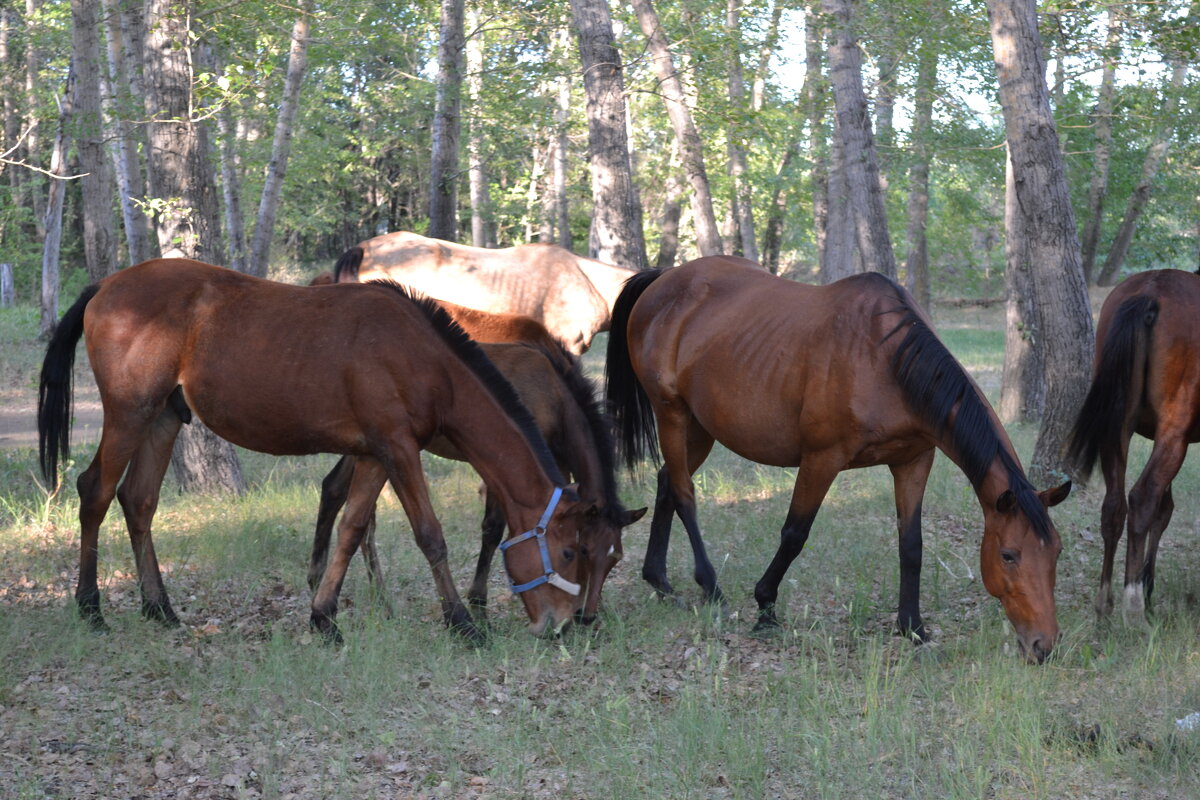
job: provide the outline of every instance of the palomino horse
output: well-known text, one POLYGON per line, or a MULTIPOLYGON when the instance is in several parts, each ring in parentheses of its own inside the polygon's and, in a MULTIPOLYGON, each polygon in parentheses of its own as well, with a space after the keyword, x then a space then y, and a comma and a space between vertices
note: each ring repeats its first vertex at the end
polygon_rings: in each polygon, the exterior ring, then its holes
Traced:
POLYGON ((708 257, 671 270, 642 273, 630 281, 617 302, 607 358, 608 398, 617 420, 621 445, 631 466, 654 447, 655 418, 664 462, 643 575, 659 592, 670 593, 664 565, 673 510, 679 514, 693 546, 696 578, 711 600, 721 596, 697 526, 692 476, 718 441, 745 458, 768 465, 799 467, 779 549, 755 589, 759 631, 778 626, 775 607, 780 582, 806 541, 815 516, 838 472, 885 463, 893 474, 899 529, 900 580, 898 628, 923 640, 926 636, 918 604, 922 551, 920 508, 935 449, 940 448, 966 473, 976 492, 984 515, 981 570, 986 589, 1001 600, 1027 659, 1042 662, 1059 638, 1053 591, 1060 539, 1045 509, 1067 497, 1069 485, 1038 494, 1027 480, 1009 440, 980 391, 932 331, 930 323, 905 290, 877 273, 865 273, 819 288, 774 277, 742 258, 708 257))
POLYGON ((1093 605, 1101 617, 1110 613, 1113 605, 1111 584, 1115 553, 1128 517, 1128 536, 1125 566, 1124 612, 1131 623, 1143 622, 1154 586, 1155 566, 1159 541, 1173 514, 1172 482, 1183 462, 1188 444, 1200 441, 1200 329, 1200 276, 1177 270, 1153 270, 1131 276, 1116 287, 1103 304, 1098 325, 1092 383, 1071 436, 1068 452, 1080 475, 1086 478, 1099 458, 1106 488, 1101 518, 1104 553, 1099 589, 1093 605), (1126 501, 1125 475, 1130 439, 1135 432, 1154 441, 1152 452, 1126 501))
MULTIPOLYGON (((609 572, 623 556, 621 529, 642 517, 647 509, 626 510, 618 498, 610 426, 597 404, 594 386, 583 375, 579 367, 561 356, 555 360, 537 348, 518 343, 481 343, 480 347, 510 383, 532 415, 560 468, 578 481, 578 494, 595 508, 585 516, 581 536, 581 554, 585 560, 586 597, 580 619, 589 624, 597 615, 601 589, 609 572)), ((334 518, 345 503, 354 466, 354 457, 344 456, 323 481, 308 581, 314 591, 323 574, 334 518)), ((482 527, 482 546, 468 601, 474 608, 486 609, 487 582, 494 553, 501 540, 506 522, 496 496, 488 490, 482 527)), ((371 579, 378 586, 382 586, 373 536, 369 535, 363 541, 363 553, 371 579)), ((465 461, 463 454, 443 438, 437 438, 425 449, 442 457, 465 461)), ((504 335, 498 327, 490 326, 495 334, 504 335)))
POLYGON ((534 540, 506 550, 506 565, 513 581, 534 586, 520 595, 537 634, 571 618, 582 604, 579 530, 591 508, 568 490, 546 445, 512 389, 473 342, 434 304, 413 299, 397 286, 294 287, 187 260, 162 258, 123 270, 86 289, 64 317, 49 346, 43 366, 39 402, 39 430, 43 473, 52 481, 69 445, 72 367, 76 345, 83 333, 104 409, 104 424, 97 455, 79 479, 81 534, 80 575, 75 597, 83 617, 103 627, 97 583, 97 532, 115 494, 124 510, 138 570, 143 615, 177 625, 161 578, 150 529, 162 481, 179 428, 195 414, 217 434, 242 447, 277 455, 328 452, 356 455, 347 511, 340 523, 338 549, 313 598, 311 618, 314 628, 335 639, 337 599, 348 562, 358 546, 380 490, 389 481, 405 508, 418 544, 431 565, 446 624, 472 639, 480 636, 452 581, 442 529, 433 512, 418 452, 440 435, 462 452, 496 495, 511 531, 527 531, 534 540), (382 342, 404 342, 404 347, 380 347, 382 342))
POLYGON ((536 243, 500 249, 477 248, 403 232, 396 232, 368 239, 343 254, 335 268, 335 278, 341 282, 385 278, 409 286, 431 297, 486 312, 519 314, 539 321, 575 356, 587 350, 594 335, 609 328, 611 307, 624 283, 635 271, 578 256, 557 245, 536 243))

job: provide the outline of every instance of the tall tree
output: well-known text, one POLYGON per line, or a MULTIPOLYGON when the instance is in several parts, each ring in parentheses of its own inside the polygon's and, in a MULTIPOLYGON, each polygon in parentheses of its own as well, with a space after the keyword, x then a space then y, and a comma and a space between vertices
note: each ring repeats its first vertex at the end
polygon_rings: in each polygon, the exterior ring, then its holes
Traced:
POLYGON ((891 246, 878 163, 862 79, 862 60, 856 32, 857 16, 855 10, 858 0, 823 0, 822 7, 836 22, 835 40, 829 50, 830 73, 838 122, 836 129, 843 151, 842 163, 858 248, 867 267, 893 278, 897 275, 896 260, 891 246))
POLYGON ((615 44, 611 16, 606 0, 571 0, 571 9, 580 47, 584 86, 587 97, 586 113, 588 121, 593 204, 592 226, 589 241, 589 255, 604 261, 633 269, 644 269, 647 265, 641 206, 633 179, 626 123, 626 110, 622 64, 615 44))
POLYGON ((727 0, 726 11, 726 31, 730 43, 728 81, 728 95, 731 108, 730 123, 727 132, 729 156, 729 173, 732 178, 736 203, 736 222, 743 256, 754 261, 760 260, 756 241, 751 189, 749 182, 747 158, 740 118, 747 110, 745 106, 745 85, 741 59, 742 40, 740 33, 740 16, 741 0, 727 0))
POLYGON ((82 207, 85 259, 91 282, 99 281, 116 270, 116 241, 112 210, 115 185, 105 143, 105 129, 101 109, 100 75, 103 68, 100 54, 99 35, 100 0, 71 0, 74 61, 76 67, 75 98, 72 118, 74 134, 81 172, 82 207))
POLYGON ((250 250, 248 273, 260 277, 266 277, 269 265, 268 257, 290 153, 294 122, 299 102, 300 90, 307 64, 307 52, 313 0, 302 0, 299 11, 292 30, 283 96, 276 121, 270 160, 263 188, 250 250))
POLYGON ((823 56, 824 51, 823 42, 828 36, 819 19, 819 0, 810 0, 805 9, 805 58, 806 68, 802 99, 807 119, 809 135, 807 152, 810 168, 813 238, 819 264, 824 265, 829 211, 829 153, 826 135, 825 116, 829 87, 824 71, 823 56))
POLYGON ((926 230, 929 202, 930 144, 934 98, 937 86, 938 47, 936 42, 931 35, 922 38, 918 48, 918 69, 915 87, 914 109, 911 133, 912 159, 909 172, 909 189, 907 207, 907 230, 908 252, 906 260, 907 286, 924 309, 931 310, 931 291, 926 230))
POLYGON ((47 339, 53 335, 58 323, 58 304, 60 284, 60 274, 59 263, 63 222, 63 210, 66 188, 65 178, 68 140, 67 129, 70 122, 74 92, 75 71, 73 64, 69 68, 64 90, 59 101, 59 116, 50 163, 49 176, 49 197, 45 204, 45 216, 41 223, 44 233, 41 280, 41 311, 39 331, 41 337, 47 339))
POLYGON ((1034 346, 1041 347, 1046 400, 1045 412, 1032 459, 1031 474, 1042 481, 1061 470, 1063 447, 1087 388, 1094 337, 1093 323, 1082 269, 1080 248, 1054 119, 1051 111, 1034 0, 987 0, 992 42, 1009 151, 1013 166, 1016 207, 1028 244, 1028 257, 1032 266, 1037 325, 1034 346))
MULTIPOLYGON (((189 0, 145 0, 144 68, 146 113, 150 117, 148 163, 152 201, 157 207, 154 221, 163 256, 181 256, 220 264, 223 260, 214 174, 208 156, 207 136, 203 124, 192 118, 191 44, 193 37, 189 0)), ((177 480, 184 491, 220 491, 243 492, 246 486, 234 447, 214 434, 196 418, 180 431, 172 461, 177 480)))
POLYGON ((1096 252, 1102 225, 1103 208, 1108 185, 1115 87, 1116 69, 1120 53, 1121 20, 1120 13, 1114 4, 1109 4, 1106 10, 1108 20, 1106 41, 1102 56, 1103 61, 1101 81, 1096 106, 1092 116, 1094 135, 1093 166, 1087 201, 1086 220, 1082 241, 1082 263, 1086 282, 1091 283, 1094 275, 1096 252))
MULTIPOLYGON (((36 105, 33 100, 37 95, 39 84, 39 72, 43 57, 34 28, 43 0, 25 0, 25 23, 27 39, 25 49, 25 96, 30 104, 26 116, 27 133, 25 140, 26 151, 29 155, 29 163, 38 164, 41 151, 38 113, 36 105)), ((44 241, 46 234, 45 221, 48 217, 46 205, 47 198, 43 196, 37 181, 28 182, 30 204, 32 209, 38 238, 44 241)))
POLYGON ((1005 259, 1006 313, 1005 346, 1000 399, 997 411, 1003 423, 1032 422, 1041 418, 1045 405, 1045 383, 1043 375, 1043 348, 1039 341, 1035 280, 1029 254, 1029 245, 1019 206, 1012 160, 1006 152, 1006 186, 1004 211, 1005 233, 1005 259))
POLYGON ((632 5, 644 35, 670 120, 674 130, 683 167, 692 190, 691 204, 696 231, 697 245, 701 255, 714 255, 723 251, 713 206, 710 186, 705 165, 702 143, 688 104, 684 87, 657 14, 650 0, 632 0, 632 5))
POLYGON ((491 204, 488 181, 484 158, 484 128, 482 107, 484 66, 484 34, 481 15, 476 4, 468 12, 469 35, 466 40, 466 79, 471 112, 468 136, 469 181, 471 210, 472 244, 477 247, 496 247, 495 227, 491 215, 491 204))
POLYGON ((429 236, 449 241, 458 241, 457 198, 459 140, 461 121, 461 94, 464 42, 464 0, 441 0, 441 14, 436 97, 432 137, 432 162, 430 175, 429 236))
POLYGON ((836 114, 833 121, 828 170, 826 181, 826 221, 824 233, 824 246, 821 251, 820 268, 820 281, 827 284, 856 273, 854 215, 847 175, 844 138, 839 130, 841 119, 836 114))

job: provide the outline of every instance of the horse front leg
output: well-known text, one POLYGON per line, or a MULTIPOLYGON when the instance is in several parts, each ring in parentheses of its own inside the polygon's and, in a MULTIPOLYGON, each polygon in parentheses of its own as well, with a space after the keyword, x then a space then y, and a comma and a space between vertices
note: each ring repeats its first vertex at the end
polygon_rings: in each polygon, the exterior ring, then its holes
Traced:
POLYGON ((807 455, 800 465, 786 521, 782 528, 780 545, 767 569, 755 587, 754 595, 760 612, 753 631, 758 632, 770 631, 779 628, 776 606, 779 585, 791 564, 803 549, 820 506, 840 468, 841 462, 834 463, 827 457, 807 455))
POLYGON ((487 584, 495 551, 502 540, 506 524, 501 506, 489 490, 485 499, 485 513, 481 525, 481 546, 474 577, 468 595, 468 604, 482 618, 486 618, 488 590, 487 584))
POLYGON ((900 568, 897 630, 901 635, 911 637, 917 644, 929 639, 920 611, 920 586, 923 555, 923 544, 921 520, 922 502, 935 453, 932 448, 906 464, 888 465, 893 475, 899 536, 899 560, 900 568))

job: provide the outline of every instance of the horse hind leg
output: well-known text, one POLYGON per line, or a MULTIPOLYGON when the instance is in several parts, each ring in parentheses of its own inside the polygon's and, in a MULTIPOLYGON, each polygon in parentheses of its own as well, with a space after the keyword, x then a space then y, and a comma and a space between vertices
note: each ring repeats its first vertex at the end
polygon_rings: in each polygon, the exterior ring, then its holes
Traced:
POLYGON ((1126 561, 1124 617, 1127 624, 1141 626, 1146 625, 1147 579, 1153 579, 1154 566, 1151 560, 1151 551, 1157 551, 1157 541, 1166 523, 1173 508, 1173 502, 1167 499, 1171 484, 1183 461, 1186 451, 1186 444, 1183 436, 1171 431, 1157 435, 1152 453, 1141 475, 1130 493, 1129 504, 1130 509, 1126 561))
POLYGON ((473 580, 468 593, 468 603, 479 618, 486 618, 486 612, 488 592, 487 582, 490 574, 494 554, 502 539, 506 524, 500 505, 489 491, 485 503, 485 512, 481 527, 481 547, 473 580))
POLYGON ((322 481, 320 497, 307 578, 307 582, 311 591, 316 592, 326 568, 330 541, 338 512, 345 506, 350 489, 350 483, 354 472, 355 460, 353 456, 343 456, 322 481))
POLYGON ((1102 619, 1108 617, 1113 610, 1112 580, 1116 550, 1123 534, 1128 514, 1128 506, 1125 489, 1125 473, 1127 461, 1128 441, 1125 440, 1119 453, 1105 452, 1101 454, 1101 465, 1106 488, 1101 511, 1101 534, 1103 542, 1103 558, 1099 586, 1093 604, 1097 616, 1102 619))
POLYGON ((641 575, 653 588, 660 599, 674 596, 675 592, 667 576, 666 560, 672 524, 676 509, 670 486, 669 475, 665 466, 658 471, 655 504, 650 526, 650 531, 641 575))
MULTIPOLYGON (((708 556, 698 524, 692 476, 710 453, 714 442, 713 437, 699 425, 689 411, 672 408, 656 415, 658 419, 660 447, 663 456, 667 487, 671 503, 686 531, 692 548, 694 564, 693 577, 702 590, 705 602, 724 605, 724 597, 718 585, 716 572, 708 556)), ((656 500, 656 514, 651 527, 661 519, 662 541, 652 552, 648 545, 647 562, 652 570, 657 567, 664 577, 667 538, 669 534, 670 516, 659 516, 659 504, 656 500), (651 563, 651 557, 658 559, 658 564, 651 563)))

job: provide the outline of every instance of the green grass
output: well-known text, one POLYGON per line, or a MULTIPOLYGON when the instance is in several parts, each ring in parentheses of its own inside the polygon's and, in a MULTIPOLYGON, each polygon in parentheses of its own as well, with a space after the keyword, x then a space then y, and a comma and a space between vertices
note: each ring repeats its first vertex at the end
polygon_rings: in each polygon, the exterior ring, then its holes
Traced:
MULTIPOLYGON (((491 642, 471 649, 443 630, 429 572, 393 499, 380 508, 380 547, 396 619, 381 618, 357 562, 349 572, 340 617, 348 642, 341 649, 322 646, 307 630, 306 562, 319 480, 334 458, 278 459, 243 453, 252 491, 239 500, 180 496, 168 477, 154 534, 168 589, 186 627, 170 632, 140 618, 129 545, 119 513, 111 512, 100 537, 101 583, 111 634, 93 635, 76 620, 70 602, 77 565, 77 501, 71 487, 50 502, 33 481, 36 457, 29 451, 0 454, 0 779, 4 797, 190 797, 921 798, 1200 797, 1200 735, 1175 734, 1173 720, 1200 708, 1200 547, 1200 465, 1187 463, 1176 484, 1177 511, 1160 555, 1154 626, 1148 633, 1094 622, 1090 605, 1099 566, 1099 487, 1078 493, 1052 513, 1064 540, 1057 593, 1064 639, 1051 663, 1031 668, 1018 659, 1012 629, 978 577, 979 507, 960 472, 939 456, 925 502, 926 555, 921 603, 936 641, 919 649, 892 635, 898 577, 890 478, 883 468, 846 473, 836 481, 803 553, 781 586, 782 633, 766 640, 748 636, 755 613, 751 590, 775 548, 795 473, 749 464, 718 448, 697 477, 701 525, 730 604, 730 619, 698 607, 686 538, 676 524, 668 567, 684 604, 658 602, 639 577, 648 520, 626 533, 626 560, 612 573, 600 630, 545 643, 525 634, 523 612, 494 574, 491 642)), ((427 458, 434 505, 445 525, 455 577, 464 588, 473 570, 481 511, 475 475, 464 465, 427 458)), ((974 371, 999 370, 1003 337, 956 311, 944 327, 946 342, 974 371)), ((3 349, 6 374, 35 375, 39 346, 3 349)), ((623 487, 630 504, 652 501, 650 474, 623 487)), ((1028 455, 1037 431, 1029 425, 1011 430, 1019 451, 1028 455)), ((90 455, 79 452, 66 486, 90 455)), ((1136 469, 1149 449, 1136 444, 1136 469)))

